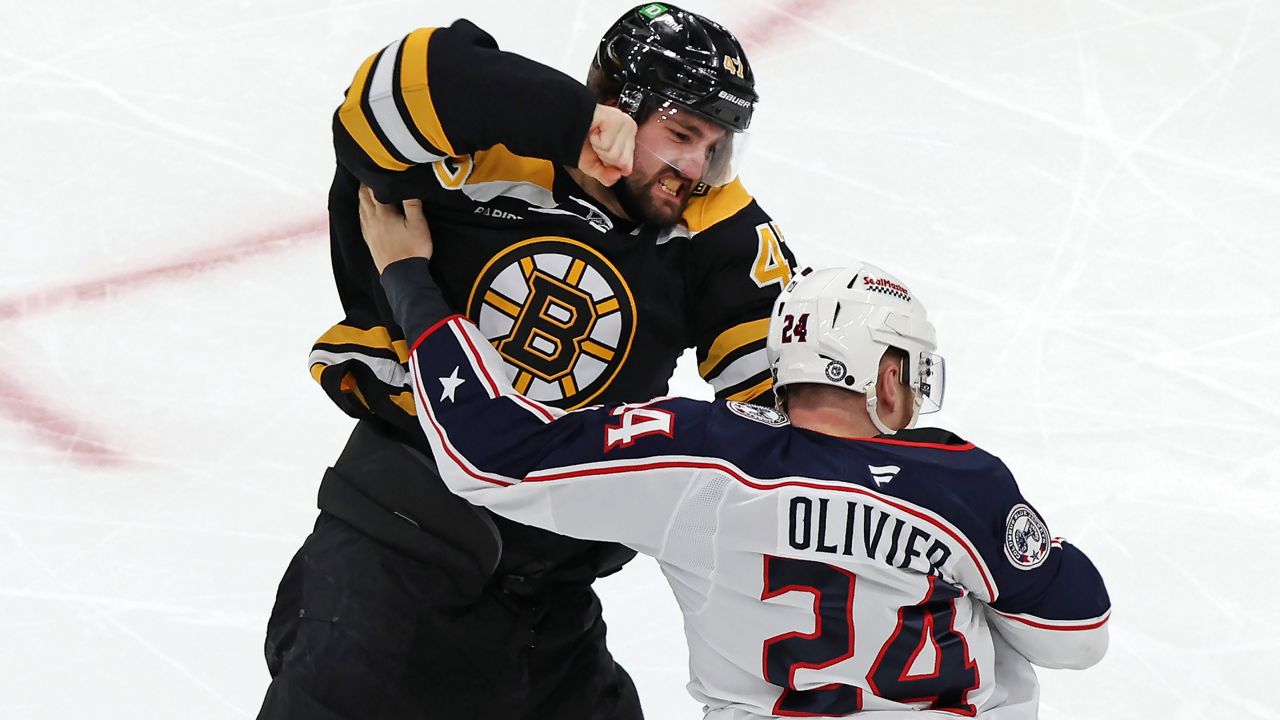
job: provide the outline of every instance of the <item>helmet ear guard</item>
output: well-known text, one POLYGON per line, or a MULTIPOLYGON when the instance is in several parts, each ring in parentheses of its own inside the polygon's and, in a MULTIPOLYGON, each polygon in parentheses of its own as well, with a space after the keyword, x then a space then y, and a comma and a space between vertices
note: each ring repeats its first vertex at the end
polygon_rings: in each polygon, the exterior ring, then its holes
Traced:
POLYGON ((784 289, 775 302, 766 347, 769 364, 775 380, 775 390, 780 396, 790 384, 806 383, 832 386, 864 394, 871 419, 881 433, 893 433, 878 416, 876 391, 881 359, 889 348, 896 348, 907 355, 901 372, 903 382, 913 389, 913 413, 907 427, 913 427, 920 414, 940 409, 945 382, 942 359, 934 353, 937 338, 923 306, 903 283, 873 265, 861 264, 848 267, 801 271, 784 289))

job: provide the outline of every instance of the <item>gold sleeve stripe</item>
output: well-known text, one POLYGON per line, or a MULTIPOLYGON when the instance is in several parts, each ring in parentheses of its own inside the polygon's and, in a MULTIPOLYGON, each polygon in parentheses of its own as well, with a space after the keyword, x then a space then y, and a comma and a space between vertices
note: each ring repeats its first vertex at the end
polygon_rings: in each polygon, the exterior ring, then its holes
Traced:
POLYGON ((352 373, 348 371, 344 375, 340 383, 339 388, 343 393, 354 395, 365 408, 369 408, 369 404, 356 382, 352 373))
POLYGON ((511 152, 502 143, 491 148, 474 153, 475 168, 467 180, 467 185, 488 182, 524 182, 533 184, 552 191, 554 180, 554 164, 548 160, 524 157, 511 152))
POLYGON ((706 378, 728 355, 746 345, 766 338, 769 324, 768 317, 740 324, 730 328, 719 335, 712 344, 706 359, 699 365, 699 373, 706 378))
POLYGON ((692 233, 700 232, 734 215, 750 204, 752 198, 738 178, 727 185, 712 189, 706 196, 694 198, 690 201, 683 215, 684 222, 692 233))
POLYGON ((405 40, 400 71, 401 96, 418 131, 433 147, 450 156, 456 154, 442 127, 434 106, 428 83, 428 45, 435 28, 426 28, 413 31, 405 40))
POLYGON ((770 377, 745 390, 730 395, 726 399, 732 401, 745 402, 754 399, 769 390, 772 385, 772 378, 770 377))
POLYGON ((416 416, 416 407, 414 401, 413 392, 406 391, 395 395, 390 396, 390 400, 411 416, 416 416))
POLYGON ((370 329, 362 329, 339 324, 333 327, 316 340, 315 344, 342 345, 355 345, 369 348, 382 349, 392 349, 401 363, 408 363, 409 353, 407 342, 403 340, 397 340, 393 341, 385 327, 378 326, 370 329))
MULTIPOLYGON (((352 373, 346 372, 339 384, 339 389, 342 393, 354 395, 361 404, 368 410, 369 404, 355 381, 352 373)), ((324 371, 330 367, 321 363, 316 363, 310 366, 310 373, 315 381, 323 386, 322 377, 324 371)))
POLYGON ((375 53, 368 58, 359 69, 343 103, 339 110, 339 117, 343 126, 361 148, 377 165, 388 170, 401 171, 410 167, 392 156, 375 134, 363 110, 361 103, 372 67, 379 54, 375 53))

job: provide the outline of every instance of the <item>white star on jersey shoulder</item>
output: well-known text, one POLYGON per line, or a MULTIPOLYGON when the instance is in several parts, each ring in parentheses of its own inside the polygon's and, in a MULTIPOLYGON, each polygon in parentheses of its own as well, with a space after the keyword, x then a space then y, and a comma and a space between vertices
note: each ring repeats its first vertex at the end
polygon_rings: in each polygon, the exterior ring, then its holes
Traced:
POLYGON ((440 377, 439 380, 443 387, 443 391, 439 401, 449 400, 455 402, 455 394, 458 387, 467 380, 459 377, 459 372, 460 366, 455 367, 451 375, 447 377, 440 377))

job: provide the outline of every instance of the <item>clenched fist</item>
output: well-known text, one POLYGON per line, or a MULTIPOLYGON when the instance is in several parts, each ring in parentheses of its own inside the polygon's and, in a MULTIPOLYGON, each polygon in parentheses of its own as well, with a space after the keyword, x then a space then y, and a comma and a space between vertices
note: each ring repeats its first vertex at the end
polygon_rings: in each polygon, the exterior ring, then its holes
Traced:
POLYGON ((631 172, 637 127, 635 122, 629 115, 615 107, 604 105, 597 105, 594 112, 593 119, 580 155, 577 169, 609 187, 631 172))

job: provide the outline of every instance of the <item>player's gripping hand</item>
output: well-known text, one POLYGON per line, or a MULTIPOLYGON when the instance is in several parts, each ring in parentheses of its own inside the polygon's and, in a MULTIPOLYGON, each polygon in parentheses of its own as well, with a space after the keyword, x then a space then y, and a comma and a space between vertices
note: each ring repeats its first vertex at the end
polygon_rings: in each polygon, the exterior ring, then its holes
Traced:
POLYGON ((597 104, 595 108, 591 125, 581 151, 578 169, 607 186, 612 186, 622 177, 631 174, 637 127, 635 121, 627 114, 615 107, 597 104))
POLYGON ((433 251, 433 240, 419 200, 406 200, 399 204, 385 204, 378 201, 369 187, 362 185, 359 191, 359 215, 363 235, 379 274, 391 263, 411 257, 431 258, 433 251))

